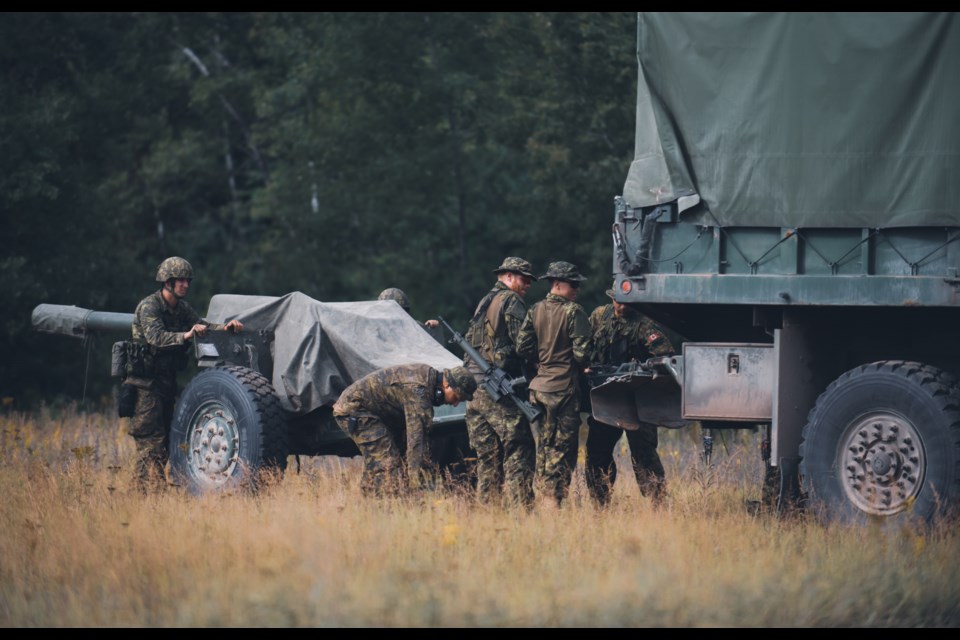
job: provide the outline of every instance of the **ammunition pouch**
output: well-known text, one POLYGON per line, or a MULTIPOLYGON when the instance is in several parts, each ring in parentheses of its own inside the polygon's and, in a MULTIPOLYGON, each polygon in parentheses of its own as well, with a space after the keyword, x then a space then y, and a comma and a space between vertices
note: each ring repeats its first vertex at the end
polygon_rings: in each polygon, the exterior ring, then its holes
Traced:
POLYGON ((155 374, 154 351, 150 346, 142 343, 131 341, 125 341, 126 349, 126 362, 125 375, 129 377, 146 378, 153 378, 155 374))
POLYGON ((122 418, 128 418, 134 416, 138 389, 130 384, 121 384, 118 399, 118 415, 122 418))
POLYGON ((121 378, 127 375, 127 341, 119 341, 112 344, 111 363, 111 377, 121 378))

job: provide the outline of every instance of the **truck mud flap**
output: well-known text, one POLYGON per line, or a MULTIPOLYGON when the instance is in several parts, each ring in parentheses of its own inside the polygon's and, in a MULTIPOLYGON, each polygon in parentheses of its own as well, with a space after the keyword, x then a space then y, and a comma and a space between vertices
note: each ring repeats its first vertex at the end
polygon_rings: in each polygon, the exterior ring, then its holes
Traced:
POLYGON ((683 428, 691 423, 681 417, 681 388, 670 376, 627 375, 614 378, 590 390, 593 416, 597 421, 628 430, 637 430, 641 423, 649 423, 668 428, 683 428))

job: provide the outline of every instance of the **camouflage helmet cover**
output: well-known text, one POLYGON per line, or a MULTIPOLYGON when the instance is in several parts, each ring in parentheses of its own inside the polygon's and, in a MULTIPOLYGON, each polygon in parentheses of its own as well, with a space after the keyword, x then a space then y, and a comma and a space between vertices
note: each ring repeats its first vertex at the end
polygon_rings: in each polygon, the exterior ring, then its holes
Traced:
POLYGON ((405 310, 409 312, 410 308, 410 303, 405 293, 398 288, 387 288, 380 293, 378 297, 378 301, 388 300, 392 300, 396 302, 405 310))
POLYGON ((519 257, 507 257, 499 267, 493 273, 514 272, 531 278, 535 281, 538 277, 534 276, 531 263, 519 257))
POLYGON ((158 267, 156 277, 156 282, 166 282, 171 279, 193 279, 193 273, 192 267, 188 261, 183 258, 174 256, 166 258, 158 267))
POLYGON ((546 279, 561 280, 571 282, 579 282, 587 279, 579 273, 577 267, 571 263, 563 261, 557 261, 550 264, 545 274, 539 277, 546 279))
POLYGON ((443 375, 448 384, 456 391, 461 400, 472 400, 477 387, 476 381, 472 373, 462 366, 458 366, 453 368, 443 370, 443 375))

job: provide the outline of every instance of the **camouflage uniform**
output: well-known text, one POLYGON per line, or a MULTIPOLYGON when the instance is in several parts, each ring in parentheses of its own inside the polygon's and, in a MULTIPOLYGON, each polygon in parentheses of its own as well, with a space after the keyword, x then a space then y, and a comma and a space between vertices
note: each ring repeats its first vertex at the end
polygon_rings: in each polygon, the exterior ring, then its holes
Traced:
POLYGON ((132 342, 142 347, 142 369, 134 371, 130 368, 124 382, 138 388, 134 414, 128 425, 128 433, 136 440, 136 476, 139 488, 145 490, 152 486, 161 488, 168 456, 169 433, 177 389, 176 373, 186 367, 188 346, 182 335, 198 323, 214 329, 223 329, 224 325, 206 323, 185 300, 179 300, 175 307, 171 307, 162 297, 161 289, 141 300, 137 307, 132 324, 132 342))
MULTIPOLYGON (((480 385, 473 400, 467 403, 465 417, 471 446, 477 453, 477 476, 479 497, 485 501, 493 501, 505 486, 508 505, 530 507, 534 499, 533 483, 536 447, 529 422, 521 410, 506 396, 496 403, 480 385)), ((489 364, 500 368, 513 377, 522 376, 522 362, 515 352, 515 342, 526 313, 526 307, 521 296, 499 280, 478 305, 465 338, 489 364)), ((530 263, 511 256, 494 272, 511 271, 533 278, 530 263)), ((465 355, 464 364, 473 373, 478 384, 483 384, 483 375, 478 365, 465 355)))
POLYGON ((416 488, 429 483, 434 477, 428 433, 434 414, 434 407, 444 404, 442 385, 443 375, 449 375, 448 382, 457 387, 466 384, 456 379, 459 373, 474 387, 463 392, 468 398, 476 387, 473 378, 461 367, 440 372, 426 364, 409 364, 383 368, 364 376, 347 387, 333 406, 333 414, 339 426, 353 439, 363 456, 364 466, 360 487, 365 495, 400 494, 411 482, 416 488), (402 466, 406 458, 406 471, 402 466))
MULTIPOLYGON (((629 446, 633 469, 642 495, 652 497, 656 503, 661 501, 665 490, 665 473, 657 451, 658 440, 657 425, 644 423, 637 430, 624 430, 595 420, 592 415, 588 417, 589 433, 587 438, 585 479, 590 495, 601 505, 607 504, 617 476, 617 468, 612 454, 625 431, 629 446)), ((673 346, 662 330, 646 317, 631 310, 623 317, 616 317, 613 304, 599 306, 590 316, 593 346, 592 365, 616 365, 633 360, 642 361, 650 357, 668 355, 674 352, 673 346)), ((608 296, 613 297, 613 291, 607 291, 608 296)))
MULTIPOLYGON (((566 495, 576 463, 580 423, 579 379, 590 358, 590 326, 585 312, 579 304, 549 292, 545 299, 533 305, 528 312, 521 327, 516 346, 518 355, 537 363, 537 374, 530 383, 530 399, 544 411, 538 439, 536 457, 536 474, 544 492, 559 505, 566 495)), ((552 264, 543 278, 580 282, 583 278, 571 263, 557 262, 552 264)))

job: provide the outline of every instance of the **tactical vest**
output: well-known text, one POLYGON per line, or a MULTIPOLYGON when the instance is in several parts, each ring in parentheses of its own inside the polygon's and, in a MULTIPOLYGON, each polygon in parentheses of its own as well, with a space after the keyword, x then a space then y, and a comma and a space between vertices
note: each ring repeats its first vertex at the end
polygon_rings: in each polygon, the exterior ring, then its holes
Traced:
MULTIPOLYGON (((510 375, 515 377, 521 375, 521 359, 516 355, 513 343, 507 331, 507 324, 502 314, 505 303, 512 291, 508 289, 494 288, 482 299, 469 325, 465 339, 492 365, 502 369, 510 375)), ((469 358, 465 358, 467 369, 476 374, 481 370, 469 358)))

